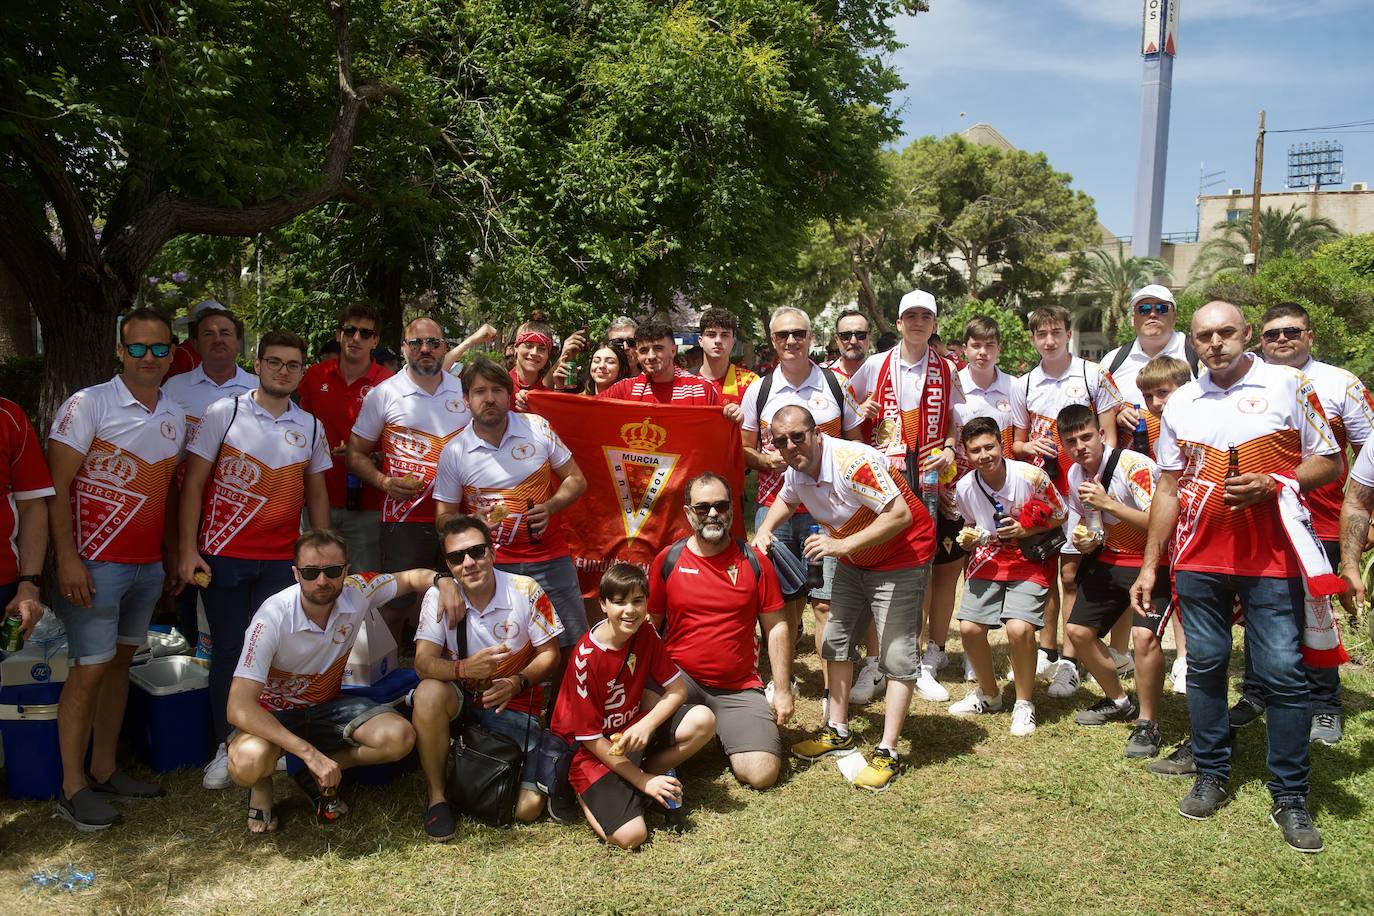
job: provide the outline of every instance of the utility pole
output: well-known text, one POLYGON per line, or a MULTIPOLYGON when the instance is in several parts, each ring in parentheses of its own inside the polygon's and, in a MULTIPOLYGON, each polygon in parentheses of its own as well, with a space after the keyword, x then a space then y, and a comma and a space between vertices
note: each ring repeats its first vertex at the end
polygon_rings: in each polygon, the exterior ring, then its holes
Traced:
POLYGON ((1141 122, 1133 222, 1132 255, 1138 257, 1159 257, 1161 250, 1161 233, 1169 128, 1173 61, 1177 51, 1179 0, 1144 0, 1141 52, 1143 59, 1141 122))
POLYGON ((1252 197, 1249 253, 1245 260, 1246 266, 1250 273, 1256 273, 1258 266, 1258 252, 1261 210, 1260 206, 1265 133, 1265 113, 1263 109, 1259 114, 1255 153, 1255 167, 1252 197))

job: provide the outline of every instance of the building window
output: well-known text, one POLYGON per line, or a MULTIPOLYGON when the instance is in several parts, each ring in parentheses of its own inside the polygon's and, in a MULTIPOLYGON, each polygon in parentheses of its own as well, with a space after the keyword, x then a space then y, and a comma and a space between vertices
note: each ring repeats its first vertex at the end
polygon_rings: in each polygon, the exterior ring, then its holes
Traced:
POLYGON ((1228 209, 1226 213, 1226 220, 1228 223, 1237 221, 1245 214, 1249 213, 1249 208, 1243 209, 1228 209))

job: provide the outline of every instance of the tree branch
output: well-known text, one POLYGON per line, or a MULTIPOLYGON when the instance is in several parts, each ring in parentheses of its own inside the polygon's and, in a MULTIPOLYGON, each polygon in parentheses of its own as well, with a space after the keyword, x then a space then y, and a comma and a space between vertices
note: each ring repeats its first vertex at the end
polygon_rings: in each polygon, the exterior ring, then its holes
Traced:
POLYGON ((68 173, 59 150, 49 137, 26 116, 15 117, 23 140, 20 148, 51 203, 61 231, 66 255, 82 263, 93 265, 99 263, 99 245, 92 220, 78 189, 68 173))

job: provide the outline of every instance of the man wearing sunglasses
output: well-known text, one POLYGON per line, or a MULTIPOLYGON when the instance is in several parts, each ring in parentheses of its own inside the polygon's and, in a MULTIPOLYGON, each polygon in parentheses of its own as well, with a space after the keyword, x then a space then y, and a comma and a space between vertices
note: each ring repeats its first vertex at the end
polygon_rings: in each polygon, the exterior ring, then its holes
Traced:
POLYGON ((1141 368, 1152 359, 1159 356, 1167 356, 1186 361, 1196 377, 1198 357, 1184 333, 1176 330, 1177 308, 1173 294, 1165 285, 1149 284, 1134 293, 1129 302, 1129 309, 1136 336, 1133 342, 1119 347, 1107 353, 1102 362, 1117 385, 1123 402, 1116 416, 1123 443, 1132 434, 1140 416, 1149 414, 1142 407, 1144 400, 1135 380, 1141 368))
POLYGON ((606 332, 607 338, 611 345, 625 354, 631 374, 637 374, 639 370, 638 355, 635 349, 635 335, 638 328, 638 322, 627 316, 620 316, 611 321, 606 332))
POLYGON ((663 637, 668 654, 684 673, 689 703, 705 705, 716 717, 717 733, 736 779, 753 789, 766 789, 775 783, 781 771, 782 747, 778 727, 791 717, 794 705, 791 689, 792 640, 783 612, 783 601, 775 570, 764 552, 730 536, 735 499, 726 480, 709 472, 692 479, 686 487, 684 513, 694 534, 663 549, 650 566, 648 611, 663 637), (771 699, 766 698, 757 670, 757 628, 761 625, 766 636, 775 689, 771 699))
POLYGON ((228 772, 236 784, 248 788, 248 830, 253 833, 274 833, 279 823, 273 812, 272 778, 282 753, 294 754, 306 767, 296 778, 323 818, 331 821, 348 813, 345 804, 322 808, 323 790, 337 789, 344 768, 393 762, 407 756, 416 741, 413 727, 391 707, 357 695, 340 695, 345 663, 370 612, 396 597, 433 589, 436 613, 458 615, 463 607, 454 579, 431 569, 413 569, 394 574, 350 573, 346 542, 334 531, 311 529, 294 539, 291 566, 295 584, 269 597, 253 615, 230 688, 228 716, 234 730, 229 739, 228 772))
POLYGON ((870 324, 868 318, 856 309, 849 309, 842 312, 837 320, 835 338, 840 353, 839 358, 829 363, 825 367, 836 374, 842 381, 846 381, 854 375, 867 359, 870 345, 870 324))
POLYGON ((171 361, 172 329, 166 317, 152 308, 141 308, 126 315, 120 327, 118 353, 123 371, 108 382, 75 392, 58 411, 48 439, 48 462, 56 497, 48 501, 49 524, 58 577, 52 607, 65 626, 70 669, 58 706, 58 734, 63 769, 56 813, 83 831, 100 830, 123 821, 107 799, 162 796, 162 787, 134 779, 116 767, 116 744, 125 708, 128 667, 136 649, 142 646, 166 576, 176 583, 174 527, 165 525, 170 506, 174 504, 174 473, 185 438, 184 411, 159 388, 171 361))
POLYGON ((355 304, 344 308, 338 319, 335 337, 341 348, 338 359, 324 359, 307 369, 299 388, 300 406, 318 418, 323 426, 333 461, 325 476, 329 497, 331 527, 348 542, 351 561, 357 569, 373 571, 380 569, 379 515, 383 497, 382 491, 364 482, 347 470, 347 442, 367 394, 394 374, 371 358, 379 342, 379 315, 370 306, 355 304))
MULTIPOLYGON (((380 561, 382 572, 430 566, 437 562, 438 548, 432 490, 439 457, 445 445, 469 423, 470 414, 458 379, 441 369, 448 347, 441 328, 435 320, 424 316, 411 321, 405 331, 402 349, 406 368, 370 391, 366 396, 348 442, 347 468, 362 482, 385 493, 380 512, 380 561), (379 468, 371 454, 379 448, 383 457, 379 468)), ((399 644, 405 640, 404 630, 418 623, 418 603, 408 594, 382 612, 399 644)))
MULTIPOLYGON (((1312 382, 1339 447, 1340 475, 1336 480, 1306 494, 1312 525, 1334 569, 1340 569, 1340 516, 1349 468, 1345 453, 1348 444, 1354 459, 1369 438, 1374 417, 1374 406, 1364 384, 1350 372, 1311 357, 1315 336, 1307 309, 1296 303, 1281 303, 1268 309, 1263 317, 1260 346, 1265 362, 1299 369, 1312 382)), ((1326 745, 1335 745, 1343 737, 1342 692, 1338 668, 1318 668, 1305 664, 1313 714, 1309 740, 1326 745)), ((1231 725, 1238 728, 1249 724, 1264 713, 1265 697, 1247 656, 1246 672, 1242 687, 1242 695, 1230 712, 1231 725)), ((1340 596, 1347 613, 1354 613, 1353 601, 1348 593, 1340 596)))
POLYGON ((438 587, 425 593, 417 635, 415 669, 423 679, 412 696, 417 744, 428 793, 423 825, 428 838, 440 843, 451 838, 456 831, 455 818, 445 798, 450 738, 465 717, 515 741, 526 753, 515 811, 517 821, 534 821, 542 811, 544 798, 534 779, 537 746, 540 734, 541 685, 558 668, 562 627, 547 594, 533 578, 498 570, 490 529, 474 515, 446 515, 439 524, 446 567, 459 586, 461 614, 456 619, 443 611, 438 587))

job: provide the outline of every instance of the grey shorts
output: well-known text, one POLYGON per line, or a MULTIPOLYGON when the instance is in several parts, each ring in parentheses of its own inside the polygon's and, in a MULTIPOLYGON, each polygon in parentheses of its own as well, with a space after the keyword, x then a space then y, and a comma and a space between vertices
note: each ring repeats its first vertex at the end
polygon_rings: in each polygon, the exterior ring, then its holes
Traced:
POLYGON ((917 679, 919 673, 922 608, 930 572, 929 565, 895 570, 867 570, 845 563, 838 563, 833 581, 830 617, 824 632, 821 657, 829 662, 853 658, 855 643, 864 640, 870 618, 876 625, 879 638, 879 668, 886 676, 900 681, 917 679))
POLYGON ((683 681, 687 691, 687 703, 703 705, 712 711, 716 718, 716 734, 726 755, 750 752, 765 752, 782 758, 781 738, 771 708, 766 699, 762 688, 734 689, 714 688, 701 685, 684 672, 683 681))
POLYGON ((824 557, 823 562, 824 581, 822 587, 810 591, 809 596, 812 601, 829 602, 831 599, 835 569, 839 561, 833 557, 824 557))
POLYGON ((1001 627, 1006 620, 1017 619, 1030 623, 1037 629, 1044 628, 1044 609, 1048 592, 1048 587, 1027 581, 1005 582, 976 579, 966 582, 960 606, 956 618, 961 621, 968 621, 995 628, 1001 627))
POLYGON ((331 527, 343 537, 348 546, 348 555, 351 568, 353 572, 381 572, 380 535, 380 512, 376 510, 351 510, 332 506, 330 511, 331 527))

